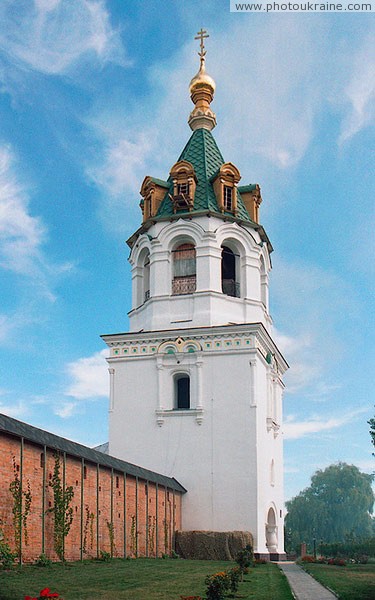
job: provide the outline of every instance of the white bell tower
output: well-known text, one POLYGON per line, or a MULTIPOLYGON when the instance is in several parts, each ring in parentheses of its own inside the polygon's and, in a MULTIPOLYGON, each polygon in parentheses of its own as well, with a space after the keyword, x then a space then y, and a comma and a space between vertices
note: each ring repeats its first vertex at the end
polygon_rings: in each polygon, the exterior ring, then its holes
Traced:
POLYGON ((194 131, 166 180, 146 177, 141 187, 143 224, 128 240, 132 270, 132 308, 130 312, 130 332, 102 336, 110 349, 109 365, 111 384, 109 454, 178 479, 188 489, 183 501, 183 530, 249 531, 254 535, 255 552, 262 556, 280 557, 283 553, 283 460, 281 435, 283 375, 288 366, 272 339, 272 326, 268 301, 268 280, 272 247, 259 221, 260 189, 257 184, 239 185, 241 175, 236 166, 224 160, 211 133, 217 120, 210 106, 214 95, 215 83, 205 72, 204 32, 201 32, 200 70, 190 83, 190 95, 195 106, 189 118, 189 126, 194 131))

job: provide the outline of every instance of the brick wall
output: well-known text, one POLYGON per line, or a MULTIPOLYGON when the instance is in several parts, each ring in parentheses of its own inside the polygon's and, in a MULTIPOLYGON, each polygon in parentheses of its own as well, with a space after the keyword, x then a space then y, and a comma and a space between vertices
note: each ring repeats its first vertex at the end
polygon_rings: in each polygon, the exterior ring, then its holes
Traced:
MULTIPOLYGON (((132 556, 159 556, 163 553, 170 553, 173 548, 174 532, 181 527, 181 493, 166 486, 60 451, 60 478, 73 488, 74 496, 72 501, 73 519, 69 533, 65 540, 65 560, 76 560, 99 556, 102 550, 108 552, 117 557, 132 556)), ((26 529, 22 528, 21 542, 22 560, 26 562, 34 562, 42 552, 54 561, 58 559, 54 549, 53 514, 49 509, 53 508, 53 490, 49 484, 53 475, 55 463, 55 450, 7 433, 0 430, 0 527, 7 542, 15 549, 15 530, 12 511, 14 503, 9 487, 16 476, 26 491, 29 485, 32 498, 26 529)))

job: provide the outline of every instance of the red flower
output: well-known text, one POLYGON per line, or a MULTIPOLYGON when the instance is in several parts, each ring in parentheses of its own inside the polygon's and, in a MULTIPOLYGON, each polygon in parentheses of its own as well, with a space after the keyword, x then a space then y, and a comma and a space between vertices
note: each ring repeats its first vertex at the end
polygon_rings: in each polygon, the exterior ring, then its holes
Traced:
POLYGON ((59 598, 59 594, 56 592, 52 593, 50 590, 50 588, 44 588, 44 589, 40 591, 40 598, 59 598))
POLYGON ((27 595, 27 596, 24 597, 24 600, 38 600, 37 598, 33 597, 27 595))

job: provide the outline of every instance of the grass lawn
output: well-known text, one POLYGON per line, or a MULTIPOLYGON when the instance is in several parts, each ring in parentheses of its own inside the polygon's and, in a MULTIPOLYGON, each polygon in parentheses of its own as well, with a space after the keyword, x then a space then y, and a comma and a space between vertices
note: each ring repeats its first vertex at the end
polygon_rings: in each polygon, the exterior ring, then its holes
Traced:
POLYGON ((304 568, 320 582, 334 591, 339 595, 340 600, 373 600, 375 597, 375 564, 359 565, 350 565, 343 567, 327 565, 311 564, 305 564, 304 568))
MULTIPOLYGON (((205 587, 204 582, 206 575, 230 568, 235 565, 227 562, 149 559, 127 560, 115 559, 109 562, 89 561, 82 563, 55 564, 49 567, 26 566, 9 571, 0 571, 0 600, 24 600, 25 595, 37 595, 42 588, 47 587, 60 593, 65 600, 179 600, 180 595, 200 595, 204 598, 205 587)), ((292 600, 292 596, 285 578, 276 565, 266 564, 252 568, 238 590, 237 598, 257 600, 292 600)))

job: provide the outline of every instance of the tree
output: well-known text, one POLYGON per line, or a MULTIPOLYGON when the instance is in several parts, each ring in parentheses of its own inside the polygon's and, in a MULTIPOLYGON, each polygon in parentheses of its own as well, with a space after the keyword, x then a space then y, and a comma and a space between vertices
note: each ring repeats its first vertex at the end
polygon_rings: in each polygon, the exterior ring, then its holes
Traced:
MULTIPOLYGON (((375 418, 371 418, 368 422, 368 423, 370 426, 370 430, 369 432, 371 436, 371 440, 374 447, 375 447, 375 418)), ((375 456, 375 453, 373 453, 373 456, 375 456)))
POLYGON ((374 494, 371 486, 374 476, 360 472, 356 466, 343 463, 331 465, 324 470, 319 470, 312 476, 311 485, 294 498, 286 503, 288 513, 285 520, 286 536, 290 550, 297 548, 301 542, 311 543, 314 538, 326 542, 342 542, 349 539, 361 540, 372 535, 372 515, 374 500, 374 494))

